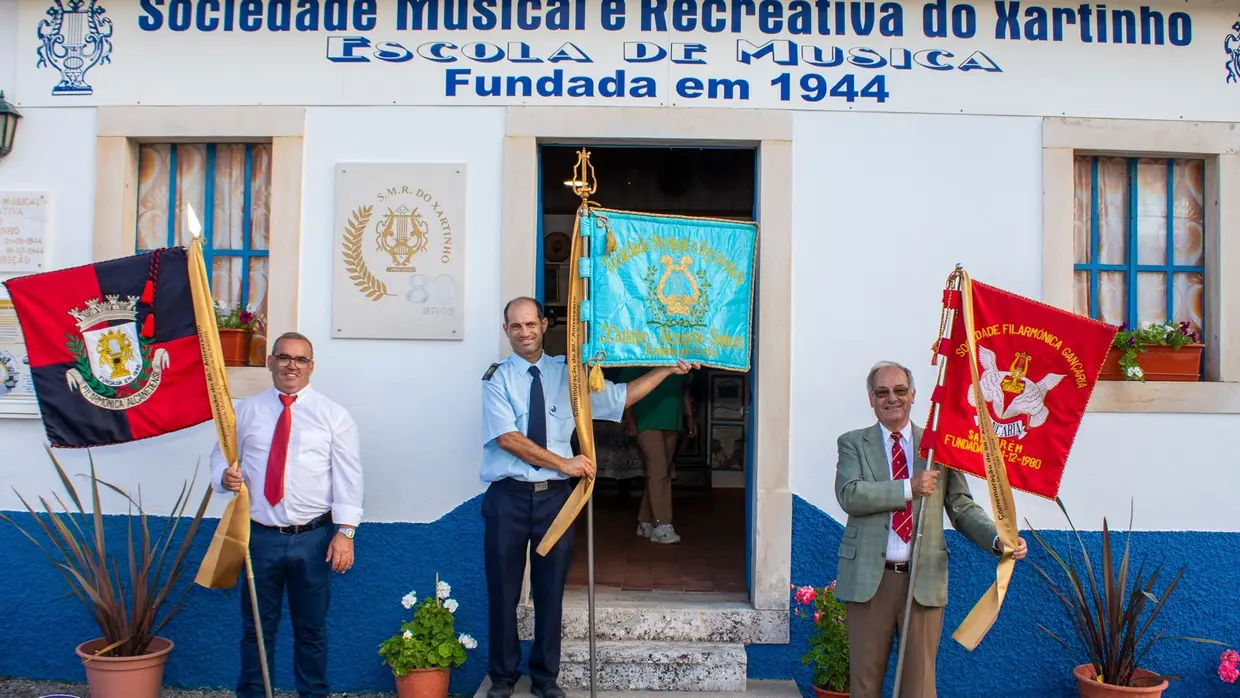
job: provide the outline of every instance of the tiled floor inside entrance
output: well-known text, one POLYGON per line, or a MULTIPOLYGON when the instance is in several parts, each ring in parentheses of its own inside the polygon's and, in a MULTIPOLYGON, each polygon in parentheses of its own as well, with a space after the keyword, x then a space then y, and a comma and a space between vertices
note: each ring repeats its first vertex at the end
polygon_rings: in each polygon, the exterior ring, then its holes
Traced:
MULTIPOLYGON (((595 589, 618 589, 626 591, 745 592, 745 510, 743 489, 717 489, 701 492, 675 492, 673 524, 682 541, 676 544, 656 544, 636 535, 636 516, 640 503, 640 481, 636 480, 633 496, 626 498, 620 492, 596 490, 594 507, 595 559, 595 589)), ((586 513, 584 509, 577 522, 574 558, 567 585, 568 589, 584 589, 587 585, 586 513)))

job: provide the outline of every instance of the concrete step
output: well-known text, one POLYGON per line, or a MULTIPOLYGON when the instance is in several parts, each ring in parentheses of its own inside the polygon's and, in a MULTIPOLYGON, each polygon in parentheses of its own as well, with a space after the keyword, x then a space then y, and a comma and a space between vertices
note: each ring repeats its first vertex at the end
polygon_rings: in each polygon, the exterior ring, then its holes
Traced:
MULTIPOLYGON (((801 698, 801 694, 795 682, 788 680, 748 680, 744 691, 712 692, 711 695, 720 698, 801 698)), ((595 694, 598 698, 699 698, 704 693, 685 691, 647 691, 597 690, 595 694)), ((512 694, 514 698, 524 698, 532 695, 530 691, 530 678, 523 677, 512 694)), ((564 687, 567 698, 590 698, 589 690, 564 687)), ((491 682, 487 679, 473 696, 477 698, 485 698, 491 682)))
MULTIPOLYGON (((719 692, 744 691, 747 677, 747 657, 744 645, 737 643, 685 643, 642 641, 597 641, 596 645, 597 679, 596 688, 604 690, 619 690, 719 692)), ((560 685, 564 688, 588 688, 590 684, 589 646, 587 641, 564 641, 560 670, 560 685)))
MULTIPOLYGON (((646 592, 642 593, 598 591, 595 598, 595 638, 600 641, 623 640, 690 643, 786 644, 789 638, 789 610, 755 610, 743 594, 674 593, 646 592)), ((588 640, 588 604, 585 592, 574 591, 565 594, 561 626, 563 640, 588 640)), ((519 633, 522 640, 533 640, 535 610, 533 606, 519 605, 518 610, 519 633)))

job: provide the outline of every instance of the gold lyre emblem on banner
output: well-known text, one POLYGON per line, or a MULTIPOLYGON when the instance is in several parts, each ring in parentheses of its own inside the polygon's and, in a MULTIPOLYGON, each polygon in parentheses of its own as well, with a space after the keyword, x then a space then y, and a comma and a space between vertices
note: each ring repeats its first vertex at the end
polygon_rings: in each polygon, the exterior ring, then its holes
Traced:
POLYGON ((392 265, 387 267, 387 272, 413 272, 417 270, 410 263, 415 255, 427 248, 430 229, 416 207, 411 209, 403 205, 394 210, 390 208, 376 226, 377 247, 391 257, 392 265))
POLYGON ((1024 391, 1024 376, 1028 373, 1028 369, 1030 358, 1029 354, 1022 352, 1016 354, 1011 364, 1009 371, 1009 375, 1002 381, 1001 386, 1003 391, 1019 395, 1024 391))
POLYGON ((664 266, 664 271, 656 289, 656 296, 667 310, 668 314, 685 316, 689 315, 692 308, 700 298, 700 290, 695 277, 689 270, 689 266, 693 264, 693 259, 688 255, 682 256, 679 264, 674 264, 671 255, 664 255, 659 262, 664 266), (673 277, 673 273, 679 273, 687 284, 688 293, 670 293, 666 290, 670 282, 679 282, 671 284, 673 287, 682 286, 678 290, 685 290, 678 277, 673 277))

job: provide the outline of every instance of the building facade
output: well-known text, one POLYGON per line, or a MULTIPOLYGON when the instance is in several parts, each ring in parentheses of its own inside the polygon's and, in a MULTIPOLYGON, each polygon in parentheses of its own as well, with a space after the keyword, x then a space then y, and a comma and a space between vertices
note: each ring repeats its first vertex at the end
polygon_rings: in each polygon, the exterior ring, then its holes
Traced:
MULTIPOLYGON (((944 281, 957 262, 980 281, 1114 323, 1187 322, 1205 344, 1199 381, 1102 381, 1095 391, 1065 474, 1060 495, 1079 529, 1125 528, 1131 506, 1136 551, 1186 573, 1162 615, 1168 632, 1240 644, 1239 573, 1230 558, 1240 546, 1240 519, 1232 503, 1238 461, 1226 446, 1240 412, 1240 8, 1222 0, 1077 5, 1019 2, 764 0, 140 0, 0 0, 0 91, 22 114, 13 149, 0 164, 0 215, 22 223, 0 228, 0 272, 6 277, 127 255, 189 240, 189 208, 204 226, 216 299, 255 307, 268 321, 267 337, 295 329, 316 342, 314 386, 348 408, 361 427, 366 475, 365 520, 357 536, 357 568, 334 581, 330 631, 334 690, 385 689, 393 681, 375 652, 402 620, 401 596, 447 578, 461 603, 457 624, 481 643, 453 679, 453 690, 472 693, 485 674, 486 620, 479 482, 481 375, 510 351, 500 327, 503 303, 526 293, 563 306, 556 204, 573 172, 551 149, 623 147, 667 153, 663 161, 596 157, 599 202, 757 219, 760 224, 753 369, 741 380, 743 408, 728 439, 744 462, 715 467, 708 456, 700 489, 742 493, 744 604, 779 620, 778 632, 745 648, 749 677, 793 679, 808 693, 807 623, 789 615, 789 586, 831 581, 844 518, 833 493, 836 435, 874 422, 862 381, 877 359, 909 364, 920 387, 935 384, 930 358, 944 281), (418 282, 410 264, 349 236, 386 213, 431 244, 435 267, 418 282), (749 171, 686 165, 702 151, 748 152, 749 171)), ((951 584, 939 670, 941 696, 1071 696, 1070 668, 1086 657, 1063 649, 1036 626, 1068 630, 1056 601, 1028 565, 1019 565, 999 620, 978 649, 966 653, 949 635, 993 580, 994 562, 951 531, 951 584)), ((0 531, 10 570, 0 580, 0 675, 80 679, 74 645, 93 636, 92 625, 33 546, 7 524, 0 531)), ((186 478, 204 480, 215 431, 209 426, 90 453, 108 480, 141 490, 151 513, 167 512, 186 478)), ((177 643, 166 679, 186 686, 229 686, 236 679, 239 595, 197 588, 167 634, 177 643)), ((59 488, 19 358, 0 406, 4 480, 27 499, 59 488)), ((1150 667, 1182 677, 1168 696, 1228 695, 1215 673, 1220 648, 1169 642, 1149 654, 1150 667)), ((1067 543, 1067 524, 1055 503, 1016 493, 1018 520, 1067 543)), ((258 364, 229 369, 233 397, 245 398, 271 386, 258 364)), ((276 658, 278 685, 292 685, 287 625, 276 658)), ((26 516, 14 490, 4 490, 0 509, 26 516)), ((65 452, 63 463, 84 473, 87 453, 65 452)), ((914 418, 924 420, 930 392, 923 387, 914 418)), ((989 510, 984 484, 971 480, 975 498, 989 510)))

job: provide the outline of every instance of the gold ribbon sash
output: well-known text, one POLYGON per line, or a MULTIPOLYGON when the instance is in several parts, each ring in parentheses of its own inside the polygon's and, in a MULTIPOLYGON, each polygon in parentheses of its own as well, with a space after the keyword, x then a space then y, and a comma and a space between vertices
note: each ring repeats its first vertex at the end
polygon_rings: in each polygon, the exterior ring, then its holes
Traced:
MULTIPOLYGON (((587 329, 581 319, 581 303, 585 294, 585 281, 578 272, 578 262, 582 256, 582 248, 585 243, 580 233, 581 219, 588 215, 587 207, 583 205, 578 213, 578 220, 573 232, 569 262, 570 273, 568 306, 569 310, 567 360, 570 382, 570 396, 581 453, 597 466, 593 429, 592 407, 589 396, 587 373, 581 354, 581 348, 587 329)), ((575 488, 538 545, 536 550, 539 555, 546 555, 573 523, 592 495, 594 477, 583 477, 575 488)))
MULTIPOLYGON (((239 467, 235 412, 230 394, 214 308, 202 251, 203 239, 196 236, 189 246, 189 278, 199 342, 203 361, 208 393, 221 452, 229 467, 239 467)), ((244 484, 228 504, 219 522, 194 582, 208 588, 233 588, 247 556, 250 530, 248 491, 244 484)))
POLYGON ((1005 551, 997 566, 996 579, 952 635, 953 639, 970 651, 975 649, 993 625, 1002 606, 1015 564, 1012 552, 1017 545, 1018 535, 1014 502, 997 436, 980 386, 972 300, 972 282, 967 273, 961 271, 963 310, 972 388, 977 406, 978 428, 981 434, 982 453, 985 464, 993 516, 998 534, 1005 547, 1005 551))

